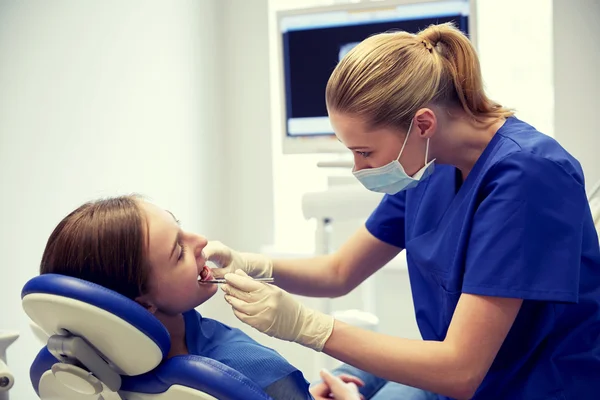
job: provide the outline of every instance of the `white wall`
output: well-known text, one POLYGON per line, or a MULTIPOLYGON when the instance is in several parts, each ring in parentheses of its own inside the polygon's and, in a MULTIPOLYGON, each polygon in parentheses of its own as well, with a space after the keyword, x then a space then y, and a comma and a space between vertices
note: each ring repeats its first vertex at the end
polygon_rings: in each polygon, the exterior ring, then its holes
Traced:
POLYGON ((553 15, 552 2, 548 0, 511 0, 495 1, 477 0, 476 5, 476 41, 486 92, 494 100, 507 107, 514 109, 517 117, 531 124, 547 135, 554 136, 553 31, 552 19, 553 15))
POLYGON ((48 235, 63 216, 84 201, 102 195, 139 192, 149 195, 159 204, 169 208, 191 229, 217 237, 225 237, 229 228, 219 217, 226 215, 221 191, 228 174, 224 172, 224 140, 221 114, 222 68, 220 61, 221 37, 215 34, 220 28, 221 0, 135 1, 111 0, 95 1, 62 0, 47 1, 3 0, 0 4, 0 188, 0 329, 19 330, 22 336, 8 351, 9 364, 17 379, 11 399, 35 399, 29 380, 29 366, 41 346, 29 331, 27 318, 20 306, 20 290, 28 279, 37 274, 40 257, 48 235))
POLYGON ((600 108, 600 26, 598 22, 600 15, 600 0, 555 0, 553 4, 554 10, 554 47, 555 123, 556 137, 582 164, 586 177, 586 187, 590 190, 600 179, 600 136, 598 112, 600 108))
POLYGON ((225 138, 225 146, 219 158, 224 161, 226 194, 225 199, 226 215, 231 224, 226 227, 227 244, 244 251, 259 251, 262 246, 273 241, 273 165, 271 156, 270 95, 270 86, 268 4, 267 0, 221 0, 224 13, 224 19, 220 30, 223 40, 223 105, 223 130, 222 134, 225 138))

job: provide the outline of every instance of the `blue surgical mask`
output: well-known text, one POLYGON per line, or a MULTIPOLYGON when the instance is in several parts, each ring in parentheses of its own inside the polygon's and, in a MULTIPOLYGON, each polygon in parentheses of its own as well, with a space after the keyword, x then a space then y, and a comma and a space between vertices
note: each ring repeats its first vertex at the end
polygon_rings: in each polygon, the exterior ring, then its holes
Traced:
POLYGON ((392 195, 414 187, 420 182, 432 174, 434 170, 434 163, 435 159, 427 162, 428 155, 429 139, 427 140, 425 156, 425 165, 412 176, 407 175, 399 161, 407 142, 412 126, 413 120, 411 120, 404 142, 397 159, 381 167, 375 168, 369 168, 356 171, 353 171, 354 176, 369 190, 376 192, 389 194, 392 195))

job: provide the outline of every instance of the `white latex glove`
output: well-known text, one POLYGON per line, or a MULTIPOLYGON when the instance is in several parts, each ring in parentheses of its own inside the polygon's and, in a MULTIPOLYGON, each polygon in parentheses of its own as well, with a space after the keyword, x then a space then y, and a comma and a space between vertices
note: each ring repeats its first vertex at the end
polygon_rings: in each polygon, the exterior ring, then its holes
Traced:
POLYGON ((268 335, 284 340, 298 343, 317 351, 321 351, 332 332, 334 323, 333 317, 306 307, 295 299, 292 295, 277 286, 255 281, 242 271, 238 270, 234 273, 228 273, 224 277, 228 283, 221 286, 222 290, 226 293, 225 299, 232 307, 236 317, 243 322, 268 335))
POLYGON ((207 245, 203 250, 205 256, 208 261, 212 261, 221 268, 211 268, 212 273, 215 278, 221 278, 228 273, 240 269, 250 276, 257 278, 263 278, 272 277, 273 265, 272 260, 264 255, 251 253, 244 253, 238 252, 218 241, 209 241, 207 245))

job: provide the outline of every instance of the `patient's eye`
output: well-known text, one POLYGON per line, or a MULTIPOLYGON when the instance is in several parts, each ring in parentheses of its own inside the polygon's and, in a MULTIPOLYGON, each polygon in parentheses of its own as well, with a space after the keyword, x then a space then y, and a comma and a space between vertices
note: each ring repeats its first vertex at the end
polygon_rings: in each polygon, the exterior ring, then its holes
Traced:
POLYGON ((178 259, 179 260, 183 259, 185 252, 185 248, 183 244, 181 243, 179 243, 179 245, 181 249, 178 259))

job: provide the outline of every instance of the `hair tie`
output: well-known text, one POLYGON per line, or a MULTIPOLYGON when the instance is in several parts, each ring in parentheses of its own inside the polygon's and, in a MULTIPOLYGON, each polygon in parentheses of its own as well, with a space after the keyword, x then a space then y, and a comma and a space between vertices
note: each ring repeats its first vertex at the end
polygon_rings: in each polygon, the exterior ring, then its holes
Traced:
POLYGON ((429 52, 432 53, 433 51, 433 47, 430 42, 426 40, 422 40, 422 43, 429 52))

